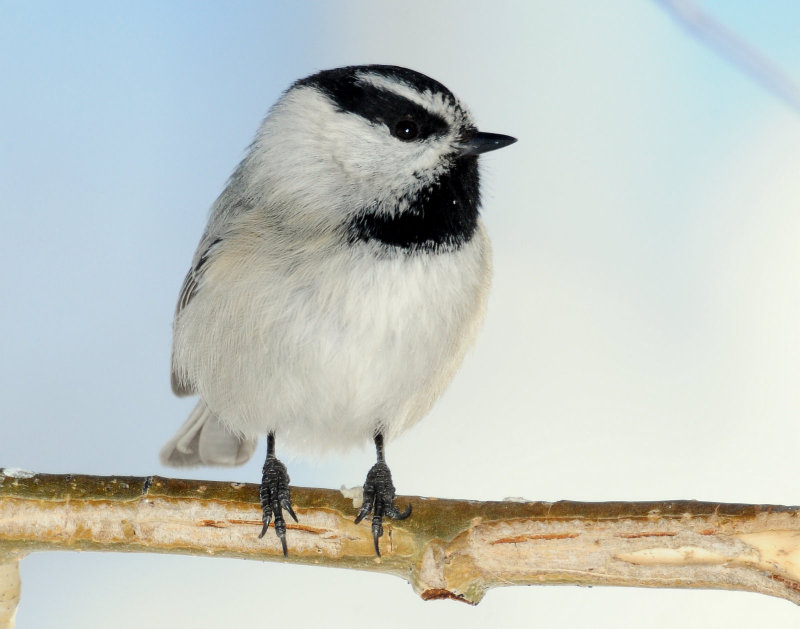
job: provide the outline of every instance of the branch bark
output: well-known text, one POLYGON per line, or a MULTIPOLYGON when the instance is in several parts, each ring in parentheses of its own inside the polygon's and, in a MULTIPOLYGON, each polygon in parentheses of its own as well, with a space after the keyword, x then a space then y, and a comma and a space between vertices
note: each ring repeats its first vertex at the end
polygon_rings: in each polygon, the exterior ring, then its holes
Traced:
MULTIPOLYGON (((395 574, 407 580, 423 599, 450 598, 476 604, 490 587, 511 585, 558 584, 731 589, 764 593, 800 604, 800 507, 710 503, 693 501, 580 503, 576 502, 482 502, 399 496, 397 504, 414 506, 411 519, 388 523, 381 544, 383 558, 375 558, 369 522, 352 523, 358 505, 340 491, 294 487, 291 495, 300 523, 288 523, 289 558, 284 559, 276 536, 257 539, 261 524, 257 485, 159 478, 32 474, 3 470, 0 474, 0 564, 6 564, 10 576, 16 575, 16 563, 29 552, 59 550, 128 551, 208 555, 344 567, 395 574)), ((8 579, 7 597, 0 591, 0 601, 12 600, 13 578, 8 579)))

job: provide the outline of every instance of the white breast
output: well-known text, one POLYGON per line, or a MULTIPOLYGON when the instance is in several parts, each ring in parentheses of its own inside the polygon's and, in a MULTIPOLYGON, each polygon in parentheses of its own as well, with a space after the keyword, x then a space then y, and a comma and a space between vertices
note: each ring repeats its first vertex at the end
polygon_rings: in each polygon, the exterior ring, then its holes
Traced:
POLYGON ((450 380, 472 342, 483 314, 490 276, 490 250, 482 224, 471 241, 456 251, 440 254, 377 256, 373 244, 317 248, 292 254, 263 249, 263 242, 228 240, 209 264, 199 291, 175 323, 174 361, 220 421, 245 436, 258 436, 273 430, 281 441, 303 450, 341 449, 368 440, 380 428, 389 439, 422 418, 450 380))

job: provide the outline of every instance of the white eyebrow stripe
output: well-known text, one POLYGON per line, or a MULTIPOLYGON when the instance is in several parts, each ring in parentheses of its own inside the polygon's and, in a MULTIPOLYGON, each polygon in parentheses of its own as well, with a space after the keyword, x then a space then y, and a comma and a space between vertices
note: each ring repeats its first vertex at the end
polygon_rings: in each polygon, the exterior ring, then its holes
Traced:
POLYGON ((379 89, 389 91, 418 105, 432 113, 442 116, 451 123, 455 118, 454 106, 450 105, 441 94, 435 95, 429 91, 421 93, 415 89, 401 82, 367 72, 358 72, 357 76, 358 82, 369 84, 379 89))

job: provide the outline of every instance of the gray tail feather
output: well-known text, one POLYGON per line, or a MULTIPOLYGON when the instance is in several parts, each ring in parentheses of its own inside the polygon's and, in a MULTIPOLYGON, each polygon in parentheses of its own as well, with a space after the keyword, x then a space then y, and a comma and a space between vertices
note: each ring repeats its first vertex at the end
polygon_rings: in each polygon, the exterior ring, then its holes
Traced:
POLYGON ((204 465, 215 466, 236 466, 245 463, 253 454, 257 445, 257 439, 247 439, 235 434, 222 425, 201 400, 192 411, 186 421, 174 436, 160 451, 159 458, 164 465, 175 467, 188 467, 204 465))

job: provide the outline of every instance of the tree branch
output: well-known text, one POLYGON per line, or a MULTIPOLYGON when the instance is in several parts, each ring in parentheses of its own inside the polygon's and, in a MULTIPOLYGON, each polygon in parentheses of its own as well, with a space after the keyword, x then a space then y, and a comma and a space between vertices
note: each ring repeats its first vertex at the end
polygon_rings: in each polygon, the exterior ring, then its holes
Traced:
POLYGON ((11 629, 14 625, 17 607, 19 602, 20 594, 20 580, 19 575, 18 560, 0 560, 0 629, 11 629))
MULTIPOLYGON (((708 503, 695 501, 582 503, 578 502, 482 502, 400 496, 397 504, 414 506, 411 519, 388 523, 381 545, 383 558, 375 558, 369 522, 353 523, 357 505, 340 491, 292 487, 293 506, 301 522, 288 524, 289 558, 284 559, 276 536, 257 539, 261 520, 257 485, 160 478, 33 474, 2 470, 0 474, 0 562, 9 567, 8 575, 16 575, 16 562, 30 552, 50 550, 130 551, 220 556, 344 567, 390 573, 408 580, 422 599, 449 598, 477 604, 489 588, 502 585, 561 584, 732 589, 765 593, 800 603, 800 507, 708 503)), ((0 604, 9 599, 0 590, 0 604)))

